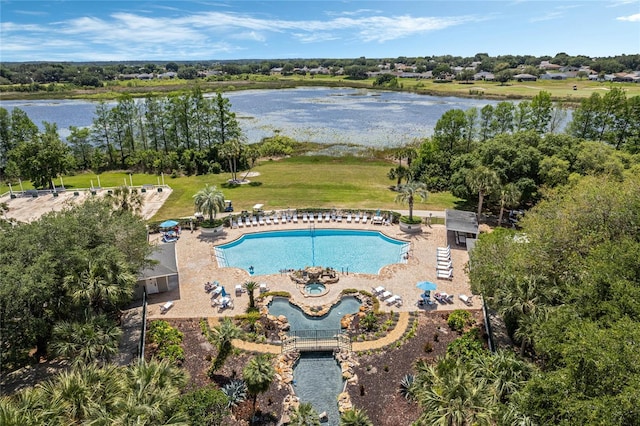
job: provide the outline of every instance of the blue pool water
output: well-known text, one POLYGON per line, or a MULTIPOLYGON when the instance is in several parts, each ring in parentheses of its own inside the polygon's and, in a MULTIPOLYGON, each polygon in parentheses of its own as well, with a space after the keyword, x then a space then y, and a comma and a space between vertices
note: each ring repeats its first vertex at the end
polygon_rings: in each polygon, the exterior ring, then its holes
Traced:
POLYGON ((301 309, 296 306, 291 304, 287 298, 275 297, 269 305, 269 314, 276 316, 283 315, 287 317, 290 325, 291 331, 306 330, 333 330, 340 329, 340 321, 344 315, 357 313, 361 305, 360 301, 354 297, 343 297, 339 303, 333 306, 329 312, 323 317, 314 317, 306 315, 301 309))
MULTIPOLYGON (((331 352, 302 352, 293 370, 295 392, 302 402, 310 402, 318 414, 326 410, 328 418, 327 426, 339 426, 339 415, 336 397, 342 391, 343 383, 341 369, 331 352)), ((269 313, 276 316, 284 315, 288 319, 291 331, 310 330, 333 330, 340 329, 340 321, 344 315, 357 313, 362 303, 354 297, 348 296, 343 298, 323 317, 312 317, 304 314, 302 310, 296 306, 291 304, 287 298, 275 297, 269 305, 269 313)))
POLYGON ((341 370, 339 364, 330 352, 303 352, 300 357, 293 371, 295 392, 302 402, 307 402, 311 403, 315 410, 319 413, 326 411, 328 416, 328 422, 322 424, 329 426, 338 426, 340 415, 338 410, 337 395, 342 391, 343 385, 341 370))
POLYGON ((230 266, 249 270, 251 266, 255 275, 275 274, 287 269, 302 269, 308 266, 320 266, 333 268, 340 272, 377 274, 384 265, 404 262, 404 255, 409 249, 409 242, 389 238, 378 231, 323 229, 302 229, 298 230, 262 232, 247 234, 233 242, 216 247, 215 251, 219 266, 223 267, 230 266))

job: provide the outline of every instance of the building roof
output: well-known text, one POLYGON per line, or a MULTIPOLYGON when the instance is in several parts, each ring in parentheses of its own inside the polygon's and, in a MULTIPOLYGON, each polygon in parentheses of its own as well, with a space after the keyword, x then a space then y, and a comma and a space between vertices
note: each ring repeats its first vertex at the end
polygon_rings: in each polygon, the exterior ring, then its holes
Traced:
POLYGON ((177 261, 176 257, 175 242, 171 243, 163 243, 157 246, 150 257, 153 260, 158 262, 146 268, 140 273, 139 280, 142 279, 152 278, 178 274, 177 261))
POLYGON ((445 212, 445 223, 447 231, 452 231, 464 233, 470 233, 478 236, 479 231, 478 222, 476 213, 452 209, 447 209, 445 212))

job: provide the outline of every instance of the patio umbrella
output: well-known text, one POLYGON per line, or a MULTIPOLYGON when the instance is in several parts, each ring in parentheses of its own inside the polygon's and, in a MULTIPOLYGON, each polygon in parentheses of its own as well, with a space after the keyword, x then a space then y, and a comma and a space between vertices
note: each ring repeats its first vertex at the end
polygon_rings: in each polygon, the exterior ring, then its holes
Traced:
POLYGON ((437 286, 435 283, 428 281, 422 281, 417 283, 416 287, 424 291, 429 291, 434 290, 438 287, 437 286))
POLYGON ((221 291, 221 295, 222 297, 226 297, 227 295, 227 293, 224 287, 222 287, 221 291))
POLYGON ((180 223, 174 220, 167 220, 163 222, 160 225, 161 228, 172 228, 178 225, 180 223))

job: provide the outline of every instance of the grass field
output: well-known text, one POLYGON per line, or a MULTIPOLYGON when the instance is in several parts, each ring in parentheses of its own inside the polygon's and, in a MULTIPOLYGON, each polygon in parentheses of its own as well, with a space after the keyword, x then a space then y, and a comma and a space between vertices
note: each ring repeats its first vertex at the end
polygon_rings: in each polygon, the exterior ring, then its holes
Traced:
MULTIPOLYGON (((217 185, 223 192, 226 199, 232 200, 236 211, 250 210, 254 204, 263 203, 266 211, 290 208, 354 208, 407 210, 407 206, 394 202, 396 193, 388 188, 396 183, 388 179, 387 174, 393 164, 385 161, 350 157, 321 157, 302 156, 275 161, 263 161, 251 170, 260 174, 247 180, 262 183, 257 186, 243 185, 233 188, 222 187, 231 176, 227 173, 216 175, 206 175, 172 178, 165 175, 163 180, 174 190, 165 204, 152 220, 191 216, 194 212, 193 195, 206 184, 217 185)), ((417 210, 441 210, 452 207, 459 201, 449 193, 432 193, 425 203, 417 201, 413 207, 417 210)), ((98 177, 93 173, 63 177, 64 184, 68 189, 89 187, 98 185, 98 177)), ((104 187, 119 186, 130 181, 129 174, 121 172, 108 172, 100 175, 100 185, 104 187)), ((134 186, 146 184, 157 184, 163 178, 153 175, 135 174, 130 177, 134 186)), ((8 191, 8 186, 2 184, 1 193, 8 191)), ((23 187, 28 190, 32 186, 24 183, 23 187)))

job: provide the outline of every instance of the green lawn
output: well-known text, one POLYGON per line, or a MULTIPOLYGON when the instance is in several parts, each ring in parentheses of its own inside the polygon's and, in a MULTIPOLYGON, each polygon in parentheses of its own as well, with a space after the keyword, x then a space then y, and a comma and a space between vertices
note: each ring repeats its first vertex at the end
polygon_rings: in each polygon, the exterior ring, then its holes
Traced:
MULTIPOLYGON (((232 189, 220 187, 231 177, 229 173, 173 178, 165 175, 164 180, 173 190, 171 196, 153 219, 178 218, 192 215, 194 211, 192 196, 206 184, 217 185, 223 192, 226 199, 232 200, 236 211, 250 210, 255 203, 263 203, 267 211, 274 209, 315 207, 320 208, 405 209, 409 207, 394 202, 396 193, 388 188, 395 183, 385 176, 394 164, 384 161, 350 157, 323 157, 302 156, 275 161, 263 161, 251 170, 261 174, 248 180, 260 182, 260 186, 242 185, 232 189)), ((432 193, 426 203, 415 202, 414 209, 441 210, 452 207, 459 200, 448 193, 432 193)), ((92 180, 95 187, 99 184, 96 174, 83 174, 63 177, 67 189, 90 187, 92 180)), ((129 182, 129 174, 120 172, 100 173, 100 183, 102 187, 119 186, 129 182)), ((156 184, 161 178, 155 175, 133 174, 133 185, 156 184)), ((4 184, 0 189, 3 193, 9 189, 4 184)), ((32 188, 24 182, 24 189, 32 188)))

